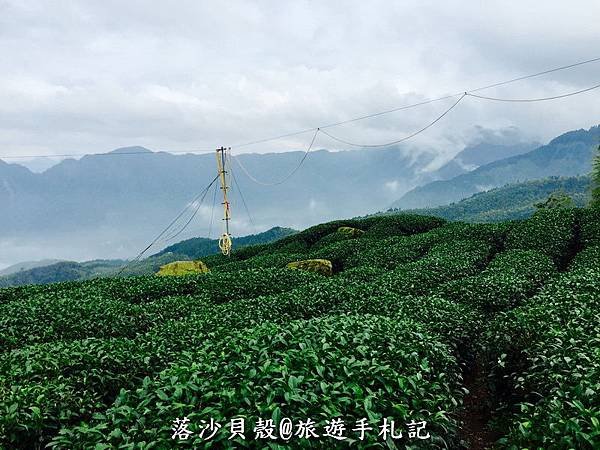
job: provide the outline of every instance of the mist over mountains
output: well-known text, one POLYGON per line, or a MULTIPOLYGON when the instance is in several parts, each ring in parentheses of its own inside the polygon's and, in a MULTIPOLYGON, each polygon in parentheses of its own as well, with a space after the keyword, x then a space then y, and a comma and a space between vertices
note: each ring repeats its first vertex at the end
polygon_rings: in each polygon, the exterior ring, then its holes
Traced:
MULTIPOLYGON (((75 160, 65 160, 42 173, 33 173, 22 166, 0 162, 0 249, 0 263, 5 265, 20 261, 41 259, 47 257, 74 260, 105 258, 124 258, 133 256, 166 226, 216 175, 215 154, 181 155, 154 153, 139 147, 115 150, 111 156, 94 155, 75 160), (125 154, 131 152, 144 153, 135 155, 125 154)), ((234 186, 231 196, 233 212, 232 231, 238 236, 265 230, 275 225, 300 229, 315 223, 343 216, 353 216, 383 208, 424 178, 419 172, 433 160, 434 155, 423 154, 416 159, 396 147, 377 152, 355 151, 342 152, 315 151, 306 161, 301 171, 284 184, 277 187, 260 186, 252 182, 234 165, 234 175, 246 200, 252 221, 248 216, 240 200, 238 185, 234 186)), ((277 181, 297 164, 302 156, 301 152, 241 155, 240 160, 254 176, 266 181, 277 181)), ((208 236, 214 195, 211 190, 188 230, 177 238, 208 236)), ((220 231, 220 210, 216 209, 211 232, 213 236, 220 231)))
POLYGON ((481 166, 469 172, 459 175, 447 180, 439 180, 415 188, 405 194, 392 204, 393 208, 404 209, 436 207, 458 201, 479 192, 485 191, 508 184, 555 176, 575 176, 588 174, 591 170, 594 151, 600 140, 600 126, 596 126, 586 130, 577 130, 566 133, 554 139, 547 144, 527 153, 497 160, 481 166))
MULTIPOLYGON (((163 152, 153 152, 142 147, 129 147, 115 150, 109 155, 90 155, 77 160, 67 159, 40 173, 34 173, 22 166, 0 161, 0 267, 19 262, 51 258, 79 260, 131 258, 165 227, 215 176, 215 157, 213 153, 176 155, 163 152)), ((281 186, 262 186, 252 182, 234 162, 235 181, 232 192, 233 224, 234 236, 248 235, 278 226, 300 229, 329 220, 366 214, 386 209, 402 197, 400 204, 424 206, 452 201, 461 195, 469 196, 479 188, 444 189, 419 197, 419 193, 442 180, 449 182, 475 174, 473 185, 494 187, 508 183, 516 172, 519 180, 585 173, 590 164, 586 147, 597 135, 597 127, 589 131, 581 130, 531 152, 538 144, 515 139, 479 141, 465 148, 452 160, 436 170, 430 170, 438 155, 425 151, 414 153, 403 147, 391 147, 379 150, 332 151, 322 150, 314 151, 297 174, 281 186), (248 215, 239 195, 241 189, 249 209, 248 215), (512 161, 506 170, 498 160, 512 161), (488 172, 496 174, 486 180, 488 172), (490 172, 490 166, 501 168, 490 172)), ((245 154, 238 156, 245 167, 257 178, 266 182, 277 181, 294 168, 303 155, 302 151, 264 154, 245 154)), ((197 236, 217 236, 221 225, 218 201, 213 215, 213 191, 210 191, 187 230, 171 242, 161 242, 153 252, 179 240, 197 236)))

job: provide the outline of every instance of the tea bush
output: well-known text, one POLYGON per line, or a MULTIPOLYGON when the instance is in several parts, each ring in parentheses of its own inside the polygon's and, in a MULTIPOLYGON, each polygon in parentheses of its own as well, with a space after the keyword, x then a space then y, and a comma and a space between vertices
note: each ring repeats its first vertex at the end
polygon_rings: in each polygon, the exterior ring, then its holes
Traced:
POLYGON ((559 268, 565 267, 572 256, 575 244, 576 210, 572 209, 558 209, 550 210, 538 210, 531 219, 516 224, 508 233, 506 243, 506 249, 535 250, 546 254, 551 257, 559 268))
POLYGON ((401 236, 417 234, 426 232, 441 226, 445 223, 445 219, 409 214, 397 214, 370 219, 368 218, 361 221, 362 228, 366 229, 365 237, 376 238, 385 238, 391 236, 401 236))
POLYGON ((510 250, 497 256, 490 263, 484 271, 479 274, 443 284, 438 291, 442 297, 474 306, 488 313, 492 313, 513 308, 530 297, 549 279, 555 274, 556 270, 552 261, 549 257, 534 251, 518 250, 510 250))
POLYGON ((550 283, 536 296, 518 308, 499 316, 488 333, 488 348, 491 352, 489 361, 498 361, 492 369, 498 389, 508 393, 508 402, 516 404, 510 433, 503 441, 504 445, 514 448, 533 446, 537 448, 597 448, 599 432, 600 406, 600 362, 598 355, 600 340, 597 327, 600 322, 600 271, 588 268, 562 274, 557 280, 550 283))
POLYGON ((121 279, 98 279, 83 283, 59 284, 52 294, 39 295, 37 287, 32 297, 0 305, 0 328, 4 331, 0 336, 0 351, 35 343, 56 340, 73 340, 91 337, 132 337, 151 328, 159 320, 153 309, 143 306, 153 300, 172 295, 198 295, 206 302, 220 303, 236 299, 272 294, 312 283, 319 275, 298 271, 267 269, 254 269, 228 274, 209 274, 193 276, 163 278, 159 277, 141 277, 121 279))
MULTIPOLYGON (((343 262, 345 267, 366 267, 386 269, 393 269, 400 265, 417 259, 423 256, 432 244, 427 242, 424 238, 419 239, 414 236, 394 236, 385 239, 375 240, 363 238, 356 242, 361 242, 361 246, 360 251, 348 251, 343 262)), ((358 247, 358 244, 352 247, 358 247)))
POLYGON ((580 223, 581 241, 583 246, 600 245, 600 208, 586 208, 578 211, 580 215, 580 223))
POLYGON ((421 295, 429 293, 436 287, 445 282, 475 274, 483 269, 490 257, 491 247, 481 241, 452 241, 434 246, 424 257, 416 261, 404 264, 383 276, 378 280, 380 284, 392 292, 402 295, 421 295))
POLYGON ((569 271, 572 273, 580 271, 584 271, 588 269, 592 269, 600 271, 600 243, 599 245, 591 246, 582 251, 574 258, 569 267, 569 271))
MULTIPOLYGON (((225 341, 207 343, 185 363, 166 370, 155 381, 147 380, 136 392, 123 392, 111 408, 90 422, 68 429, 63 429, 53 442, 58 448, 97 448, 97 444, 113 447, 125 446, 142 441, 151 446, 170 441, 172 421, 179 416, 187 416, 194 423, 209 415, 219 422, 241 415, 252 424, 259 418, 273 418, 277 424, 281 417, 311 418, 320 424, 331 417, 340 417, 350 424, 364 416, 374 423, 383 417, 393 417, 402 422, 416 416, 430 421, 431 442, 440 445, 456 443, 456 423, 450 414, 460 402, 461 392, 457 389, 459 377, 456 363, 445 347, 413 324, 369 315, 357 317, 334 317, 304 321, 293 321, 283 327, 268 323, 233 336, 225 341)), ((228 441, 226 433, 216 435, 213 445, 225 448, 250 445, 242 440, 228 441)), ((296 447, 314 447, 311 441, 294 441, 296 447)), ((203 445, 196 435, 189 441, 188 446, 203 445)), ((367 435, 364 444, 376 442, 376 435, 367 435)))
MULTIPOLYGON (((468 445, 460 431, 461 403, 465 386, 461 376, 477 358, 488 372, 492 398, 497 400, 499 423, 508 423, 500 448, 597 448, 600 393, 598 347, 600 260, 597 215, 584 210, 542 211, 527 221, 493 224, 446 223, 438 219, 403 214, 323 223, 277 242, 240 249, 227 258, 217 254, 204 259, 213 272, 200 276, 115 278, 0 289, 0 448, 42 448, 51 442, 56 448, 164 448, 194 446, 193 440, 175 443, 170 437, 173 417, 186 415, 192 419, 244 416, 249 420, 280 417, 324 419, 340 413, 350 426, 356 418, 427 419, 432 439, 422 443, 429 448, 460 448, 468 445), (329 277, 283 268, 288 262, 319 257, 333 261, 335 275, 329 277), (354 239, 336 232, 340 226, 356 227, 366 231, 354 239)), ((223 437, 211 447, 244 446, 261 447, 261 441, 227 442, 223 437)), ((374 431, 368 441, 351 443, 358 448, 382 445, 374 431)), ((336 441, 313 441, 312 447, 331 448, 336 441)), ((294 441, 296 448, 309 443, 294 441)))

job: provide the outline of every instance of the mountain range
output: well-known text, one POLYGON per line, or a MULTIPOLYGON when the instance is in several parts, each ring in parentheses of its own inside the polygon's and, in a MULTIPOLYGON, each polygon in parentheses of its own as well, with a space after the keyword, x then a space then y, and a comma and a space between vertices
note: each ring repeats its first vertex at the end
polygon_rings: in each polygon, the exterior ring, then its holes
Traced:
MULTIPOLYGON (((67 159, 40 173, 34 173, 22 166, 0 162, 0 268, 17 262, 53 258, 63 260, 128 259, 146 246, 186 205, 198 210, 196 217, 178 237, 182 239, 200 236, 213 237, 221 233, 220 207, 216 189, 209 191, 201 206, 190 202, 215 176, 215 154, 174 154, 151 151, 142 147, 127 147, 102 155, 89 155, 78 160, 67 159)), ((275 226, 302 229, 313 224, 335 219, 362 215, 394 207, 402 209, 442 205, 461 200, 477 192, 516 182, 552 176, 571 176, 589 173, 593 144, 598 138, 598 127, 566 133, 542 147, 535 143, 517 139, 478 141, 464 148, 446 164, 433 171, 438 154, 404 147, 390 147, 379 150, 332 151, 320 150, 312 152, 296 175, 280 186, 265 186, 253 183, 234 162, 231 196, 234 235, 254 234, 275 226)), ((303 156, 302 151, 264 154, 244 154, 237 156, 245 168, 258 179, 268 182, 276 181, 296 166, 303 156)), ((151 250, 158 251, 170 243, 162 240, 151 250)))
MULTIPOLYGON (((40 173, 34 173, 21 165, 0 163, 0 268, 17 262, 51 258, 77 261, 99 259, 130 258, 143 248, 215 177, 215 154, 174 154, 151 151, 142 147, 127 147, 105 154, 65 160, 40 173)), ((233 214, 232 228, 234 236, 253 234, 277 226, 299 229, 328 220, 359 215, 385 209, 402 194, 415 186, 447 176, 430 168, 438 156, 432 151, 415 151, 407 147, 389 147, 379 150, 332 151, 320 150, 312 152, 300 170, 283 185, 265 186, 252 182, 234 162, 231 198, 233 214)), ((242 154, 237 157, 253 176, 265 182, 277 181, 296 166, 303 156, 302 151, 265 154, 242 154)), ((212 237, 220 233, 221 221, 218 200, 212 190, 206 197, 195 218, 178 239, 200 236, 212 237), (213 212, 213 199, 217 207, 213 212)), ((503 144, 501 155, 524 151, 535 145, 514 139, 503 144)), ((453 174, 467 172, 460 162, 451 167, 453 174)), ((160 241, 155 251, 170 243, 160 241)), ((478 148, 486 144, 475 142, 478 148)))
POLYGON ((577 130, 566 133, 554 139, 547 144, 526 153, 498 160, 481 166, 467 173, 459 175, 447 180, 440 180, 425 184, 409 191, 390 206, 396 209, 409 209, 440 206, 449 204, 466 198, 478 192, 485 191, 508 184, 521 182, 553 176, 575 176, 588 174, 591 170, 594 152, 600 140, 600 126, 596 126, 586 130, 577 130))

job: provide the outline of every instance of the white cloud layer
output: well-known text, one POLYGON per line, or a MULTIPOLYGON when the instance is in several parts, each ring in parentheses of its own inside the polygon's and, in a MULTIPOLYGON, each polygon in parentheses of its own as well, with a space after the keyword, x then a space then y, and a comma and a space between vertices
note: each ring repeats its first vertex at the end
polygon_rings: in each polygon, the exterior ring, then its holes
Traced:
MULTIPOLYGON (((350 1, 330 2, 304 1, 136 1, 58 1, 0 0, 0 155, 56 154, 107 151, 120 146, 143 145, 153 149, 186 151, 244 142, 328 123, 468 89, 600 55, 600 3, 594 0, 565 2, 556 0, 467 2, 461 1, 350 1)), ((415 144, 453 153, 473 132, 475 125, 491 129, 516 127, 529 138, 545 140, 570 129, 598 124, 600 91, 545 104, 494 104, 468 98, 437 126, 415 140, 415 144)), ((341 137, 362 142, 384 142, 411 132, 436 117, 450 103, 441 103, 384 116, 330 130, 341 137)), ((600 83, 600 62, 488 91, 490 95, 536 97, 563 93, 600 83)), ((311 135, 304 135, 265 145, 245 147, 243 151, 276 151, 305 146, 311 135)), ((341 145, 321 135, 316 147, 338 149, 341 145)))

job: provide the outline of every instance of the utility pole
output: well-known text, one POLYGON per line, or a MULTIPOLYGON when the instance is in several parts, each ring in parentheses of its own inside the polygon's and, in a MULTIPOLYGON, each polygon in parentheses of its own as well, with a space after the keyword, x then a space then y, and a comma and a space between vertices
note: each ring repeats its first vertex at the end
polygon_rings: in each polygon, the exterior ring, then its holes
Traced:
POLYGON ((231 218, 230 204, 228 200, 227 193, 229 187, 227 183, 227 172, 226 170, 227 154, 228 149, 222 147, 216 150, 217 166, 221 189, 223 194, 223 203, 222 201, 224 215, 223 219, 224 223, 223 232, 219 239, 218 245, 223 255, 229 256, 232 248, 232 241, 229 229, 229 222, 231 218))

